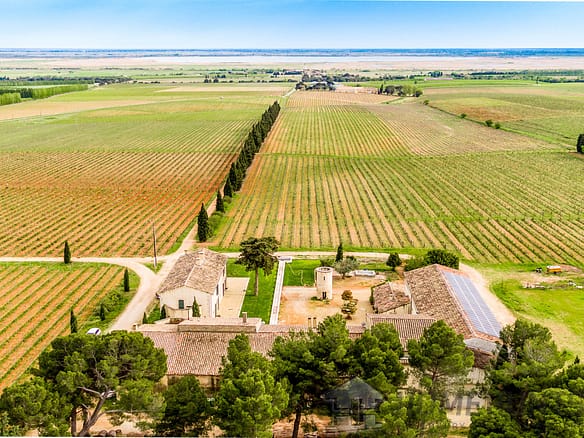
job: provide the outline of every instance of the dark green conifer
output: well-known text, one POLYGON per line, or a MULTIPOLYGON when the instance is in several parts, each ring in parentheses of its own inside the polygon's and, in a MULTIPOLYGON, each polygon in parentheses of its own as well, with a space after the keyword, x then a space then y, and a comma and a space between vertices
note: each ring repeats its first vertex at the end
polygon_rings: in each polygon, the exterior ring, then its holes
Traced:
POLYGON ((198 236, 199 242, 203 242, 207 241, 208 237, 210 237, 210 230, 208 220, 208 215, 204 205, 205 204, 201 204, 201 208, 198 217, 198 236))
POLYGON ((68 241, 65 241, 64 248, 64 263, 66 264, 70 264, 71 262, 71 252, 69 246, 68 241))
POLYGON ((124 272, 123 283, 123 288, 124 292, 129 292, 130 290, 130 281, 129 272, 127 268, 126 268, 124 272))
POLYGON ((223 213, 225 212, 225 208, 222 196, 220 191, 218 189, 217 193, 216 202, 216 211, 219 212, 223 213))
POLYGON ((70 330, 72 334, 78 332, 78 327, 77 318, 75 314, 73 309, 71 309, 70 312, 70 330))

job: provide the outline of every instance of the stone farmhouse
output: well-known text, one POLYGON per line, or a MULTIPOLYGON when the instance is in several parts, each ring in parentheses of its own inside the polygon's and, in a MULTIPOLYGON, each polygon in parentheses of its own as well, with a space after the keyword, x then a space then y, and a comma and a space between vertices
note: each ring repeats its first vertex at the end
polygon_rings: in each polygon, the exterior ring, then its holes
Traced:
POLYGON ((219 305, 225 293, 226 285, 226 276, 227 256, 204 248, 201 248, 192 253, 185 254, 180 257, 172 270, 162 284, 158 292, 160 308, 165 307, 167 317, 174 318, 189 319, 195 298, 199 306, 201 316, 214 318, 219 314, 219 305))

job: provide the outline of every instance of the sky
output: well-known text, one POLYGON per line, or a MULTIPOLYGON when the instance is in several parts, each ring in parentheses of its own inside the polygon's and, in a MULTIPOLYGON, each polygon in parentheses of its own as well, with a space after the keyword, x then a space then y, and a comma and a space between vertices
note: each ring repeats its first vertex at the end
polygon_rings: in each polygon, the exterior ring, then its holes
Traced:
POLYGON ((2 23, 0 27, 0 48, 161 49, 271 48, 557 48, 584 48, 584 2, 428 1, 306 0, 31 0, 0 0, 2 23))

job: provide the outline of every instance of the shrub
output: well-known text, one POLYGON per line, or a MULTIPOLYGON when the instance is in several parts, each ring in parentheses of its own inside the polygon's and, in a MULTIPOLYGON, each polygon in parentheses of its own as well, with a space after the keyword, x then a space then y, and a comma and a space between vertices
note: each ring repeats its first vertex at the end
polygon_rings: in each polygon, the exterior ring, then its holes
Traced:
POLYGON ((401 265, 402 262, 397 252, 393 252, 391 253, 390 253, 386 262, 386 265, 395 270, 396 267, 401 265))
POLYGON ((490 119, 489 119, 485 121, 485 125, 488 127, 492 127, 493 125, 493 121, 490 119))
POLYGON ((323 267, 333 267, 335 263, 335 259, 333 258, 322 258, 318 261, 320 261, 320 266, 323 267))
POLYGON ((460 116, 461 119, 465 119, 467 116, 467 114, 465 113, 461 113, 460 116))
POLYGON ((498 122, 497 121, 494 125, 495 129, 499 129, 501 128, 501 124, 498 122))

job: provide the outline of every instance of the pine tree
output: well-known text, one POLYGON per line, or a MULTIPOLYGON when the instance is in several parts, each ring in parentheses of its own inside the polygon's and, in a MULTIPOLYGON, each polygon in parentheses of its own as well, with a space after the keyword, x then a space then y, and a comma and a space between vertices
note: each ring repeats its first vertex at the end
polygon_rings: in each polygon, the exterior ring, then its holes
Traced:
POLYGON ((344 258, 344 254, 342 242, 338 246, 336 255, 335 260, 336 263, 341 262, 344 258))
POLYGON ((584 134, 579 134, 579 136, 577 142, 577 152, 582 154, 583 152, 584 154, 584 134))
POLYGON ((206 210, 204 204, 201 204, 201 209, 198 216, 198 236, 199 242, 203 242, 207 241, 208 237, 210 237, 210 230, 208 222, 208 215, 206 210))
POLYGON ((73 309, 71 309, 70 312, 70 330, 72 334, 78 332, 78 327, 77 318, 75 314, 73 309))
POLYGON ((195 297, 193 301, 192 312, 192 316, 195 317, 200 317, 201 315, 200 311, 200 307, 195 297))
POLYGON ((233 196, 233 189, 229 178, 228 178, 224 186, 224 196, 232 198, 233 196))
POLYGON ((69 246, 68 241, 65 241, 64 248, 64 263, 66 264, 70 264, 71 262, 71 254, 69 246))
POLYGON ((129 272, 127 268, 126 268, 124 272, 123 283, 123 288, 124 292, 129 292, 130 290, 130 281, 129 272))

